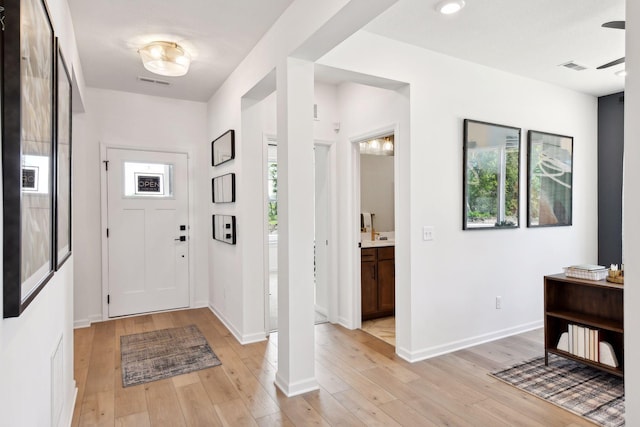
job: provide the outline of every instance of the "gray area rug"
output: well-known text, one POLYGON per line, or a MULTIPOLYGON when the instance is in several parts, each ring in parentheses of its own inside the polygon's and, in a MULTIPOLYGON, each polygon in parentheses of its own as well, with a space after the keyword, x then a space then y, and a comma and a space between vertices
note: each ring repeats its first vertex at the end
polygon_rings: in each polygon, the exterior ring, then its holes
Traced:
POLYGON ((543 356, 491 374, 494 377, 583 417, 599 425, 607 427, 616 427, 625 425, 624 415, 625 411, 624 379, 574 361, 550 354, 549 359, 549 366, 545 366, 543 356))
POLYGON ((126 387, 145 383, 216 366, 221 363, 196 325, 190 325, 185 327, 180 327, 130 335, 121 336, 121 362, 123 386, 126 387))

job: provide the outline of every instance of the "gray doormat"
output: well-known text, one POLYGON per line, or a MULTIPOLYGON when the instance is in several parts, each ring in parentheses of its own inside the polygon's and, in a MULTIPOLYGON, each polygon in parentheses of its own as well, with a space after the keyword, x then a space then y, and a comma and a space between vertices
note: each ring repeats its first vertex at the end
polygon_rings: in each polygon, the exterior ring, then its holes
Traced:
POLYGON ((571 360, 549 354, 549 366, 545 366, 543 356, 491 374, 498 379, 585 418, 599 425, 607 427, 616 427, 625 425, 624 415, 625 411, 624 379, 571 360))
POLYGON ((141 384, 216 366, 222 364, 208 344, 205 338, 194 324, 184 327, 180 327, 129 335, 121 336, 121 364, 123 387, 141 384))

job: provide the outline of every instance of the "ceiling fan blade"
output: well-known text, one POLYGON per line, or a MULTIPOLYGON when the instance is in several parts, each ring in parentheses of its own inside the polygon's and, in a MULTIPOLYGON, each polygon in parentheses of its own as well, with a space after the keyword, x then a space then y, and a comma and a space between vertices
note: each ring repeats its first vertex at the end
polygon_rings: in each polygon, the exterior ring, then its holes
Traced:
POLYGON ((625 21, 612 21, 602 24, 602 27, 609 28, 620 29, 624 30, 625 28, 625 21))
POLYGON ((596 68, 598 69, 603 69, 617 65, 625 62, 625 57, 621 57, 623 58, 618 59, 603 65, 602 65, 596 68))

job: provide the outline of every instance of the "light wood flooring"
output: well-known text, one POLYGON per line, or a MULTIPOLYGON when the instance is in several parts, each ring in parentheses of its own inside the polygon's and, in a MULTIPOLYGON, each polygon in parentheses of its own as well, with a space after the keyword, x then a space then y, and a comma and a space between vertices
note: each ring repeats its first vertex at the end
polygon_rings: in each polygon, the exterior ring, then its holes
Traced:
POLYGON ((489 377, 487 372, 542 354, 542 331, 538 330, 413 364, 406 362, 395 355, 392 346, 360 330, 351 331, 335 325, 325 324, 316 326, 316 374, 321 390, 288 399, 274 386, 277 360, 277 335, 262 343, 241 346, 217 318, 206 308, 148 315, 99 323, 75 331, 75 378, 79 389, 72 426, 305 426, 309 425, 362 426, 382 425, 435 426, 594 426, 581 418, 489 377), (221 366, 124 389, 121 382, 119 336, 129 334, 179 326, 196 323, 222 362, 221 366))
POLYGON ((364 331, 390 344, 395 347, 396 341, 395 316, 386 317, 370 320, 362 321, 361 328, 364 331))

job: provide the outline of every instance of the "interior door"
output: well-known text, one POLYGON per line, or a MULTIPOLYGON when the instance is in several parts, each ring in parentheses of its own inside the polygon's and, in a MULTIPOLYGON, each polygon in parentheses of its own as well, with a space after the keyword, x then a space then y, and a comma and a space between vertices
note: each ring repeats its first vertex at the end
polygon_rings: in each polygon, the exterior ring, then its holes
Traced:
POLYGON ((107 195, 108 217, 107 221, 109 317, 188 307, 189 303, 188 196, 187 155, 183 153, 154 152, 108 148, 107 153, 107 195))

